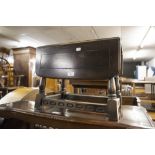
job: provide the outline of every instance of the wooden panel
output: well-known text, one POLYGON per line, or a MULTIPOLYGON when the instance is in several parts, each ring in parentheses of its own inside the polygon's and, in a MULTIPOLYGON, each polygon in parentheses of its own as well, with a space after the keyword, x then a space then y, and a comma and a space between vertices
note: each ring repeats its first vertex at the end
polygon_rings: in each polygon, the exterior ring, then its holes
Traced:
POLYGON ((47 78, 46 81, 46 88, 47 88, 55 92, 59 91, 58 90, 57 80, 55 79, 51 79, 47 78))
POLYGON ((14 59, 14 69, 16 74, 20 74, 24 75, 24 76, 21 81, 21 85, 25 86, 29 86, 29 87, 33 86, 33 79, 32 81, 33 75, 32 76, 33 72, 33 68, 35 64, 33 63, 35 59, 35 48, 28 47, 26 48, 19 48, 13 49, 14 59))
POLYGON ((35 67, 36 53, 35 54, 36 50, 37 49, 30 48, 29 51, 30 49, 29 58, 29 66, 28 64, 29 68, 28 80, 28 84, 29 88, 31 86, 33 86, 33 78, 35 73, 36 75, 35 71, 35 67))
POLYGON ((148 112, 149 116, 151 117, 154 122, 155 120, 155 112, 148 112))
POLYGON ((70 93, 73 93, 74 91, 74 89, 72 85, 71 85, 69 80, 66 80, 66 91, 70 93))
POLYGON ((19 74, 24 75, 24 77, 21 81, 21 85, 28 86, 28 79, 29 65, 28 67, 29 61, 29 55, 27 54, 23 54, 21 55, 19 54, 15 56, 14 59, 14 65, 15 73, 21 75, 19 74))
MULTIPOLYGON (((53 79, 47 78, 46 81, 46 88, 47 88, 55 92, 58 92, 59 90, 59 86, 57 81, 59 81, 57 79, 53 79)), ((73 92, 73 87, 70 83, 69 80, 66 80, 65 83, 65 87, 67 92, 73 93, 74 91, 73 92)))
POLYGON ((67 79, 95 79, 97 80, 106 79, 122 73, 122 66, 121 62, 122 55, 120 47, 120 39, 118 38, 111 38, 109 39, 104 39, 92 41, 77 43, 68 44, 62 45, 52 45, 40 47, 37 48, 36 65, 36 71, 37 75, 42 76, 40 77, 67 79))

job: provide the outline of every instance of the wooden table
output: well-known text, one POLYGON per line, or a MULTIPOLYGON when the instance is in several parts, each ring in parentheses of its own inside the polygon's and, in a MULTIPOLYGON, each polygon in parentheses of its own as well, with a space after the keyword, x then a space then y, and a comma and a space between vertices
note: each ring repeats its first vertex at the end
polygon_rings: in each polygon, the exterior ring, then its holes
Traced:
POLYGON ((87 113, 64 110, 66 111, 56 111, 47 105, 44 107, 43 105, 40 110, 36 110, 34 107, 34 102, 27 101, 19 101, 21 102, 17 102, 1 105, 0 108, 0 117, 9 118, 14 118, 25 121, 30 123, 43 125, 55 128, 86 128, 154 128, 154 125, 152 121, 148 115, 145 109, 139 106, 128 106, 126 105, 122 106, 122 111, 123 117, 118 121, 109 121, 108 118, 101 113, 100 114, 94 113, 87 113))
POLYGON ((133 79, 121 78, 121 83, 124 84, 128 84, 132 86, 133 88, 133 95, 137 94, 135 93, 136 85, 139 84, 145 84, 143 85, 147 84, 151 84, 151 98, 152 96, 152 99, 155 94, 154 85, 155 87, 155 81, 148 81, 133 79))
MULTIPOLYGON (((75 88, 83 88, 81 87, 88 88, 102 88, 107 89, 108 85, 108 80, 70 80, 70 82, 74 87, 75 88)), ((147 84, 151 84, 151 98, 153 98, 155 94, 155 88, 154 90, 155 82, 155 81, 148 81, 133 79, 120 77, 120 83, 123 84, 128 84, 132 86, 133 88, 133 95, 136 95, 135 89, 136 91, 136 86, 139 84, 143 84, 143 85, 147 84)))

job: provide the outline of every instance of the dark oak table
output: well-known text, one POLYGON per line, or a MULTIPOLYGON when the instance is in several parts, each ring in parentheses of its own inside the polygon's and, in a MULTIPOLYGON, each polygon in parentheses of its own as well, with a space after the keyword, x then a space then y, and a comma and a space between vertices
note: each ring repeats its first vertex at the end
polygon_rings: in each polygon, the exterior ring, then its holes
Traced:
POLYGON ((4 104, 0 106, 0 117, 9 118, 13 118, 21 120, 30 123, 43 125, 54 128, 64 128, 62 129, 68 128, 72 129, 77 128, 99 128, 97 129, 104 128, 154 128, 154 125, 151 119, 148 115, 145 109, 140 106, 133 106, 123 105, 122 108, 122 112, 123 116, 120 120, 116 122, 112 121, 109 121, 107 116, 101 113, 85 112, 72 111, 67 109, 59 109, 59 110, 49 107, 48 105, 42 106, 40 110, 36 110, 34 107, 35 102, 29 101, 19 101, 21 102, 17 102, 6 104, 4 104))

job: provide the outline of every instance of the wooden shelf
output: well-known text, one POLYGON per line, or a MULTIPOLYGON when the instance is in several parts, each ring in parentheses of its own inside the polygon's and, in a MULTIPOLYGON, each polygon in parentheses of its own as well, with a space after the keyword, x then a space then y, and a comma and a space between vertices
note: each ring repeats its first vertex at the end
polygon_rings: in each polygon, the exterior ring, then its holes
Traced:
POLYGON ((146 104, 151 103, 155 104, 155 100, 141 100, 141 104, 142 103, 146 104))

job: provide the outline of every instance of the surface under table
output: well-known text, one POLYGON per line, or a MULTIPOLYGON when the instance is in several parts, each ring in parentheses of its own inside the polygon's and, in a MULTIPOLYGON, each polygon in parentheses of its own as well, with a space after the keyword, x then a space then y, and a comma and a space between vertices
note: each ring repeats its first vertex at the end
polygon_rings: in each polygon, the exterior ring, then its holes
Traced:
POLYGON ((16 102, 12 103, 4 104, 0 106, 0 117, 9 118, 14 118, 28 122, 34 124, 38 124, 43 125, 54 128, 107 128, 153 128, 154 126, 151 119, 144 108, 139 106, 131 106, 123 105, 122 108, 122 117, 119 121, 113 122, 115 121, 109 121, 108 116, 102 113, 76 111, 67 109, 61 109, 54 108, 48 105, 44 106, 43 106, 38 110, 34 108, 35 103, 31 101, 19 101, 21 102, 16 102))

